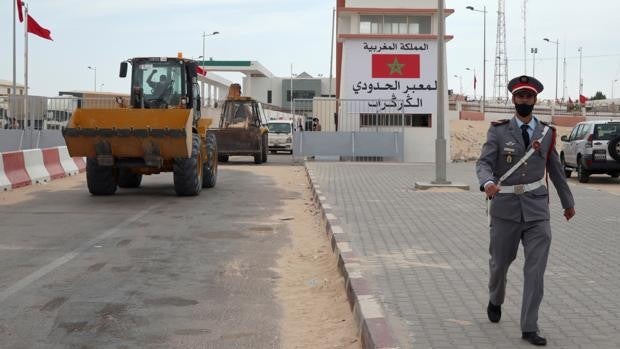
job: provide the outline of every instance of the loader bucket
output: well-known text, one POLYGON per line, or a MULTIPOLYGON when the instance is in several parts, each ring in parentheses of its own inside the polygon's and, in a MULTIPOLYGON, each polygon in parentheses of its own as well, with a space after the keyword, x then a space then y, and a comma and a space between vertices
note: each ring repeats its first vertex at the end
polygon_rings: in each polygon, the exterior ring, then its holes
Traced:
POLYGON ((68 150, 71 156, 95 157, 99 155, 112 156, 116 158, 144 158, 152 156, 165 160, 181 157, 187 158, 191 153, 192 131, 192 109, 81 109, 76 109, 63 132, 68 150))

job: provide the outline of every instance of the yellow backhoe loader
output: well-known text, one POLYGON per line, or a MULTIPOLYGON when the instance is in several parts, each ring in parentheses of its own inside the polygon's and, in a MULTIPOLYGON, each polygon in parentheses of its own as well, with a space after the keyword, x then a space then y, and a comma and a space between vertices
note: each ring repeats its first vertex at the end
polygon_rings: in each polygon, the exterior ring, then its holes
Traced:
POLYGON ((118 187, 127 188, 140 187, 142 176, 164 172, 173 172, 174 186, 177 195, 184 196, 198 195, 202 188, 215 187, 217 176, 217 144, 215 134, 207 130, 212 122, 210 118, 201 118, 201 101, 199 80, 203 77, 196 72, 199 68, 196 61, 177 57, 151 57, 133 58, 120 63, 120 77, 127 77, 128 63, 132 66, 130 100, 128 106, 119 98, 119 108, 97 109, 78 108, 71 117, 63 133, 70 155, 87 157, 87 186, 92 195, 113 195, 118 187))
POLYGON ((268 144, 268 136, 267 119, 263 110, 262 104, 258 102, 250 97, 241 96, 241 86, 235 83, 230 86, 227 98, 224 102, 221 113, 219 123, 219 127, 211 130, 217 136, 219 148, 218 149, 218 161, 223 162, 227 162, 230 156, 245 155, 253 156, 256 164, 267 162, 268 144))

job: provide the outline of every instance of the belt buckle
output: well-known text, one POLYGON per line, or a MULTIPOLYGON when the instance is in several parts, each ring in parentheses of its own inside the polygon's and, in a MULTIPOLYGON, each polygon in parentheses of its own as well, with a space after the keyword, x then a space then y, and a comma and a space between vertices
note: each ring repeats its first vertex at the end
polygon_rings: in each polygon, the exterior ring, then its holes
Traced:
POLYGON ((514 185, 514 193, 518 195, 523 194, 525 191, 525 185, 523 184, 517 184, 519 185, 514 185))

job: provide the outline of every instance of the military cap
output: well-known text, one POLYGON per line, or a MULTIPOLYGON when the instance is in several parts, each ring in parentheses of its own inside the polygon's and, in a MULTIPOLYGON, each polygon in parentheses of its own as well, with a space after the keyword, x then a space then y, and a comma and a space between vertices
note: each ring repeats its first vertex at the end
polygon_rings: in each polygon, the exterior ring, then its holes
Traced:
POLYGON ((513 78, 508 84, 507 87, 509 91, 513 94, 521 90, 526 89, 535 93, 538 94, 542 92, 544 88, 543 84, 538 80, 536 78, 524 75, 513 78))

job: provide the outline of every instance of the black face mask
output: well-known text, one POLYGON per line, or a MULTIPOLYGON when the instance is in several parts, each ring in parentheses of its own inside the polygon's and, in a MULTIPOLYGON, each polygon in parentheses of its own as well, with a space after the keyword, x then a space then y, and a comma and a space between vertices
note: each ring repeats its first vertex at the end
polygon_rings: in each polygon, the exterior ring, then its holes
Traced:
POLYGON ((534 106, 535 105, 523 104, 515 104, 515 108, 517 113, 522 117, 525 117, 531 114, 533 110, 534 106))

